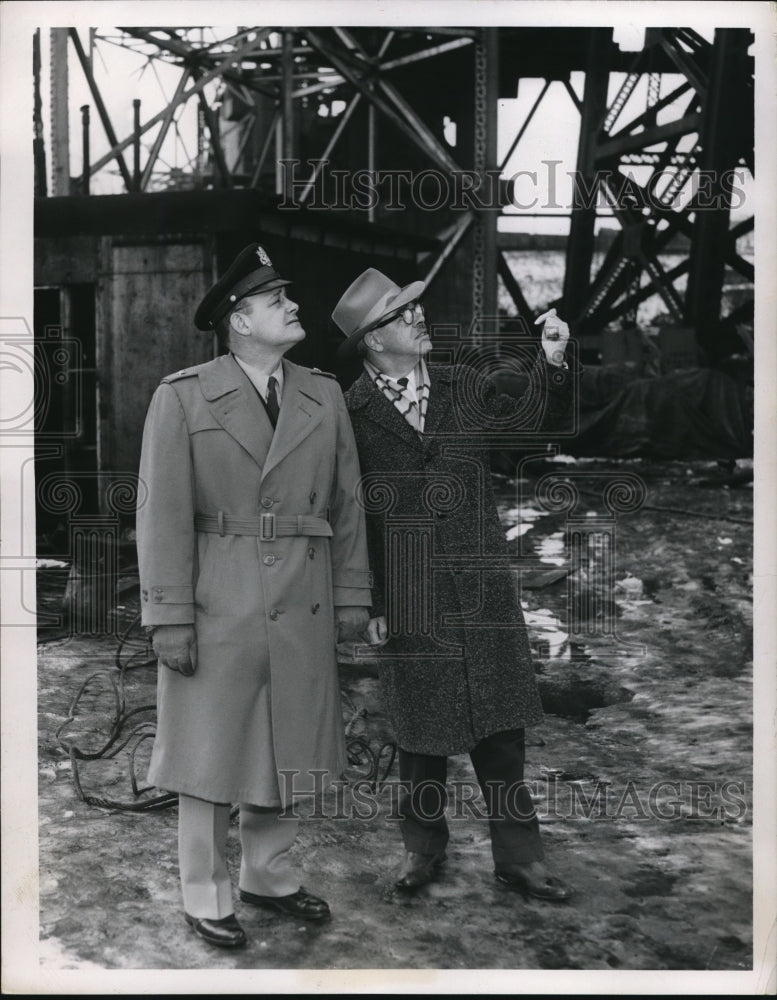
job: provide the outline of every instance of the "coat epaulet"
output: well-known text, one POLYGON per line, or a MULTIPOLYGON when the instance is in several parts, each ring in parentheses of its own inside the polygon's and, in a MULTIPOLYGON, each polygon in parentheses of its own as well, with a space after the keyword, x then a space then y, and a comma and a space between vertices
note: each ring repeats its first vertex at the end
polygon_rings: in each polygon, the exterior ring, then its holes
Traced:
POLYGON ((162 378, 160 382, 169 383, 183 378, 195 376, 198 374, 198 368, 201 366, 194 366, 169 374, 162 378))
POLYGON ((337 376, 332 373, 324 371, 318 368, 312 368, 310 370, 312 374, 321 375, 332 379, 337 380, 337 376))

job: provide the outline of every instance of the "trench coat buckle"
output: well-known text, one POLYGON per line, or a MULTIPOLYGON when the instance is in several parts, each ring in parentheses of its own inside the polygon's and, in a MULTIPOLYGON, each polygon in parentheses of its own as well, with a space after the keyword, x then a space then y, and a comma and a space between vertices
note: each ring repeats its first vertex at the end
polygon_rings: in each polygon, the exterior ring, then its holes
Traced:
POLYGON ((274 541, 276 537, 275 513, 262 513, 260 516, 260 539, 263 541, 274 541))

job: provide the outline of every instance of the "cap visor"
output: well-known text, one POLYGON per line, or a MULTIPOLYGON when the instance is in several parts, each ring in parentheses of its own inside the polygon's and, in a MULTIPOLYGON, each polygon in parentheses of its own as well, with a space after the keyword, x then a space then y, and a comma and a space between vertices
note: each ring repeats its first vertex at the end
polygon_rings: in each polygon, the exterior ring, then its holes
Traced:
POLYGON ((291 284, 292 282, 286 279, 276 278, 277 279, 272 279, 266 283, 244 292, 240 297, 241 299, 252 295, 262 294, 266 292, 270 292, 284 286, 291 284))

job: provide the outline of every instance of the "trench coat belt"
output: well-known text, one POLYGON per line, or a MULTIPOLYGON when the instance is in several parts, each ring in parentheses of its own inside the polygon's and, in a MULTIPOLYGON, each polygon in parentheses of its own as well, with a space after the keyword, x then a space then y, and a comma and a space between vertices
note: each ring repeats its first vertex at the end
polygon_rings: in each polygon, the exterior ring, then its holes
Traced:
POLYGON ((272 513, 265 513, 251 517, 236 517, 220 512, 216 515, 195 514, 194 525, 196 531, 223 535, 239 535, 256 536, 262 540, 271 541, 278 537, 301 536, 331 537, 333 533, 330 523, 326 519, 312 515, 276 515, 272 513))

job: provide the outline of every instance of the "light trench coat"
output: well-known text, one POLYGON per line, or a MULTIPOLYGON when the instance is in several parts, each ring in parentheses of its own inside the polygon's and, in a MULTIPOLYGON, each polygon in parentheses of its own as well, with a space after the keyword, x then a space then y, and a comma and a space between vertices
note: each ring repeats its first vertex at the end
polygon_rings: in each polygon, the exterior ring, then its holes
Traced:
POLYGON ((344 734, 337 669, 333 612, 334 605, 369 605, 371 598, 363 512, 356 499, 359 466, 352 432, 339 385, 332 377, 285 361, 281 409, 274 433, 258 394, 231 354, 164 378, 152 398, 145 425, 140 468, 141 486, 137 514, 137 537, 143 625, 195 624, 197 643, 197 671, 189 678, 161 665, 158 669, 158 722, 148 778, 153 785, 211 801, 276 805, 340 777, 345 765, 344 734), (261 514, 312 515, 330 523, 331 537, 300 534, 266 541, 255 536, 195 530, 195 515, 219 516, 255 519, 261 514))

